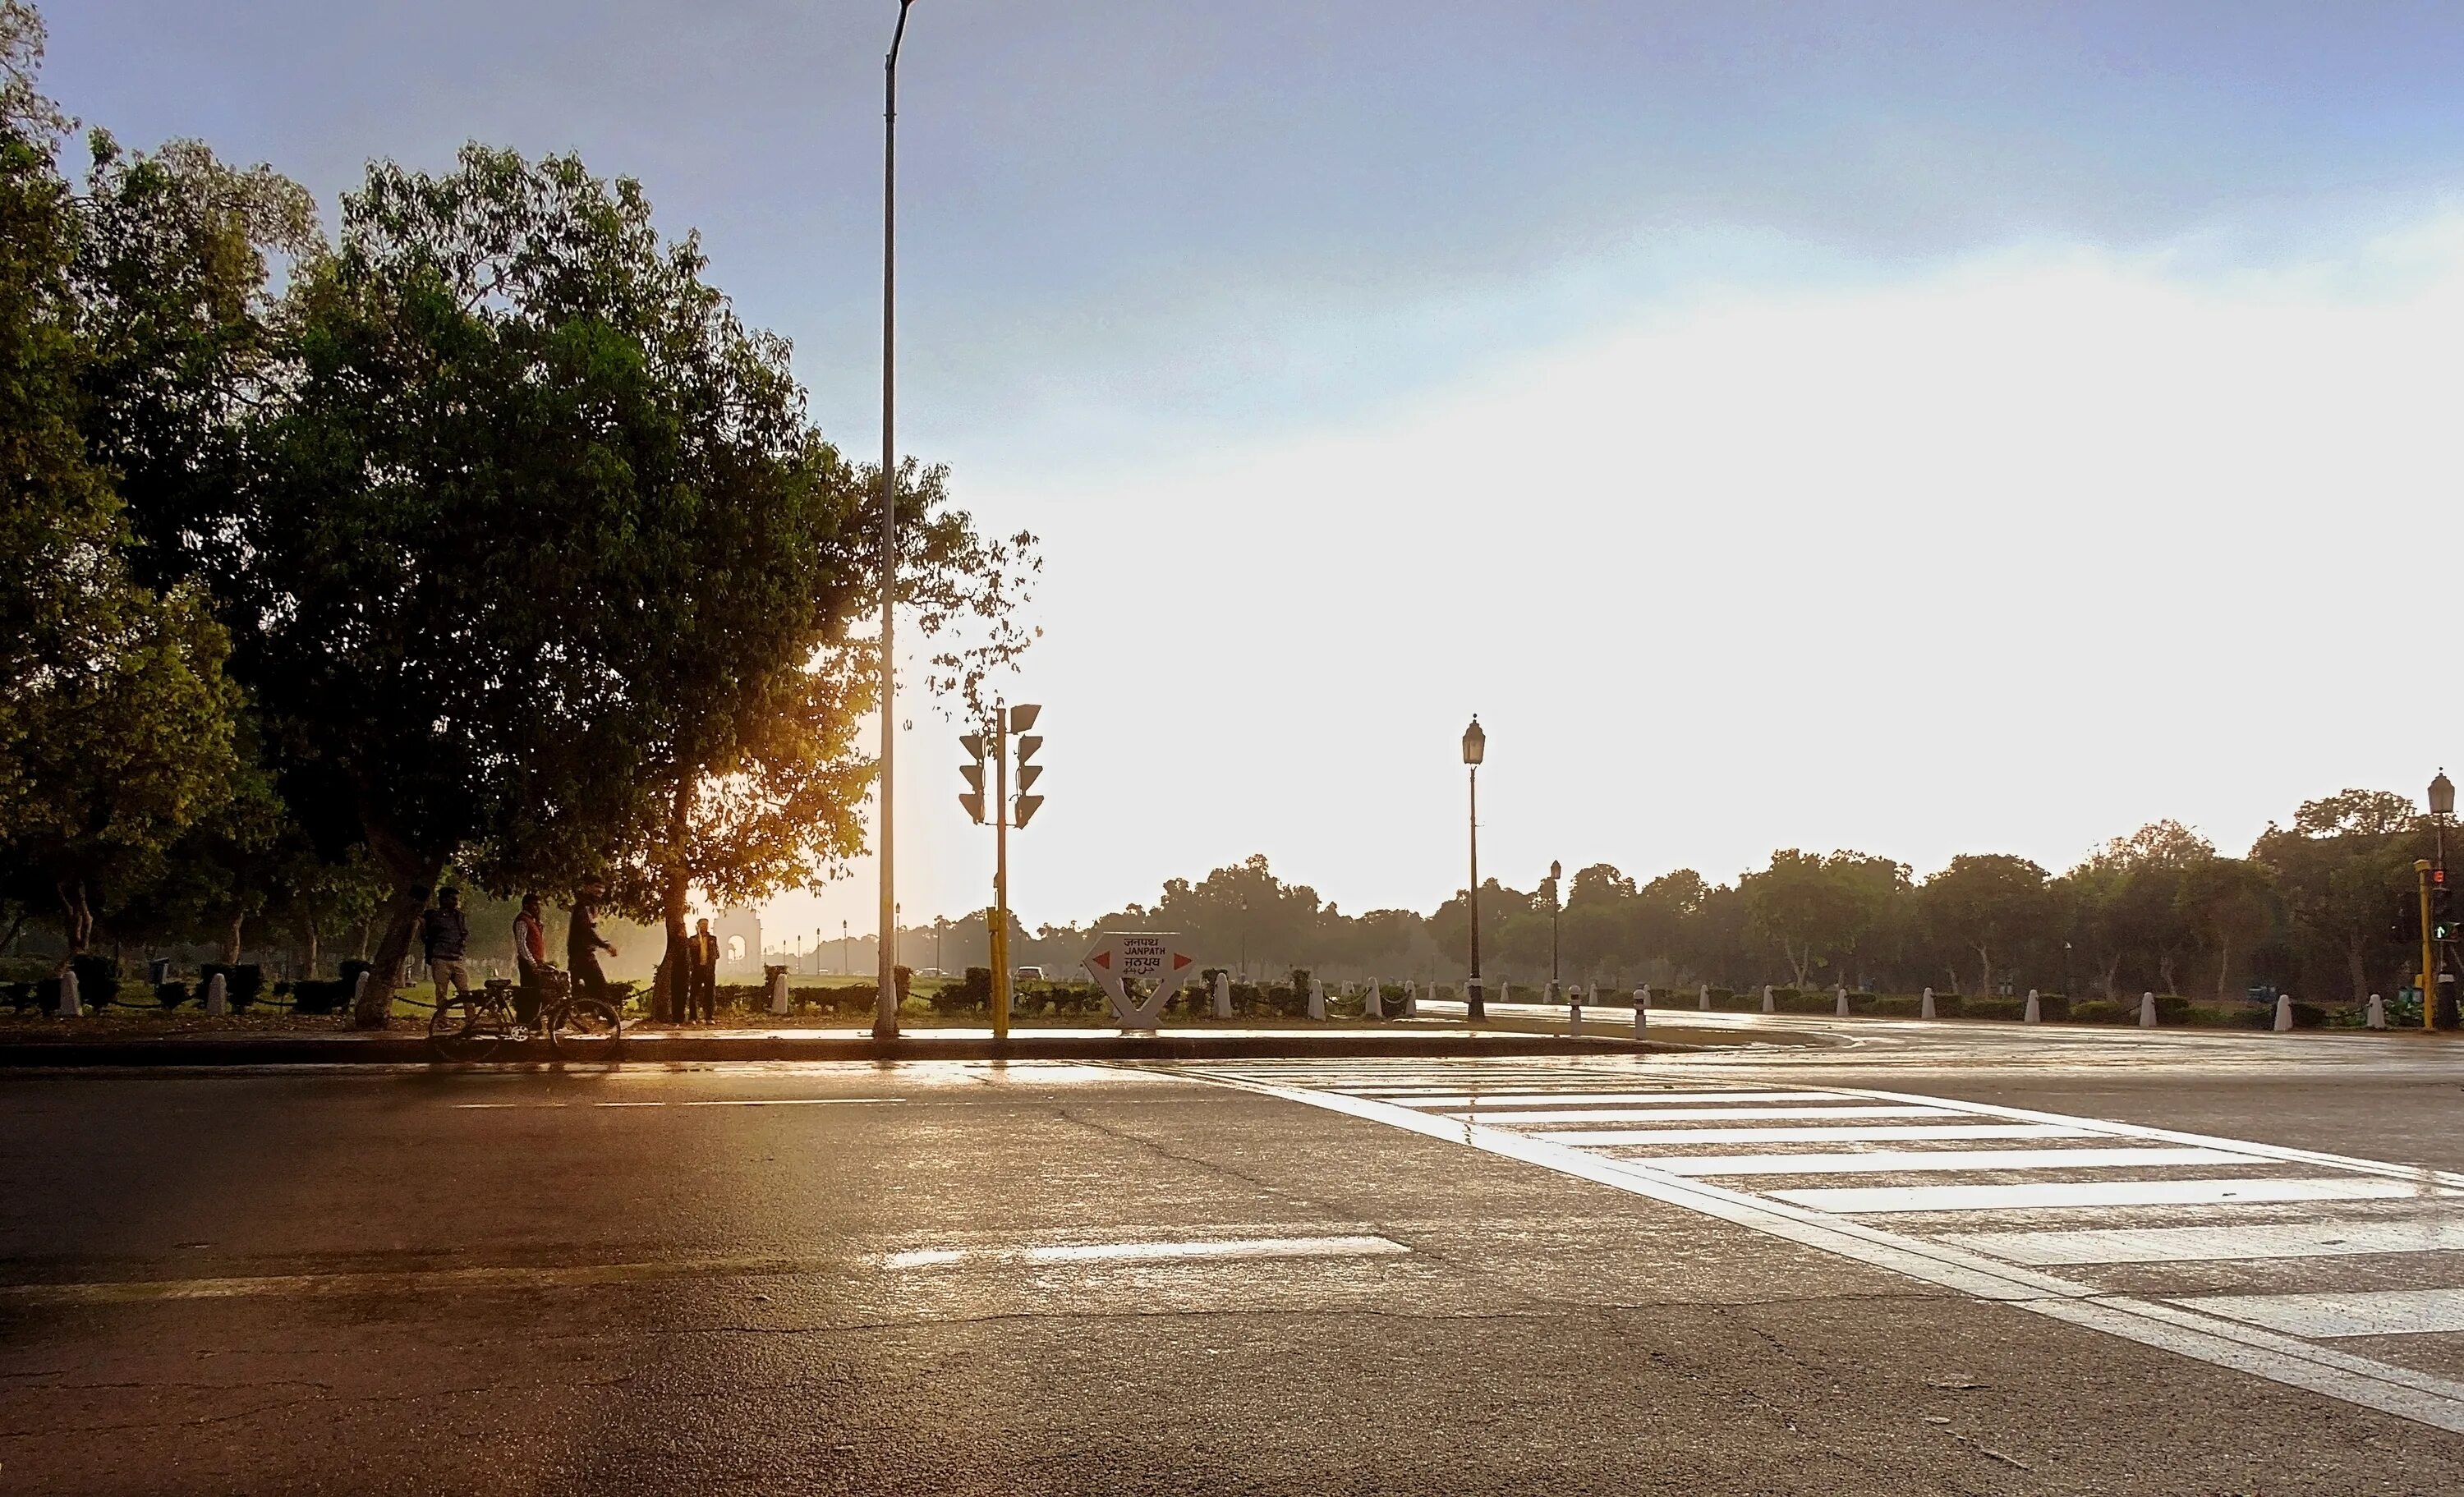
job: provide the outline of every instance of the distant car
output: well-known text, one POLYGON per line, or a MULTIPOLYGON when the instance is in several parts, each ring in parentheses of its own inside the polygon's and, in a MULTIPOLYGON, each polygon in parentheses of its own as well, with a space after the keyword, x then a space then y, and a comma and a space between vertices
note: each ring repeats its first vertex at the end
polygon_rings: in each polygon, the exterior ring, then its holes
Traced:
POLYGON ((1039 966, 1023 966, 1015 969, 1014 980, 1036 981, 1044 981, 1045 976, 1044 970, 1039 966))

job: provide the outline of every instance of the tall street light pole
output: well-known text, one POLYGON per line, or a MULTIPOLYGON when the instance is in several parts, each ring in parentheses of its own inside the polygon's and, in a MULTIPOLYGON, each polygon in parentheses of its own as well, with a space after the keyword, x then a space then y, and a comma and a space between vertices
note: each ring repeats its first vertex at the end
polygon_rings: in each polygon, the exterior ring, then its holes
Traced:
POLYGON ((893 637, 896 466, 893 429, 894 392, 894 163, 895 69, 911 0, 900 0, 898 19, 885 65, 885 121, 882 419, 882 510, 879 550, 881 622, 879 692, 881 714, 880 783, 879 914, 880 930, 876 1011, 872 1031, 875 1039, 896 1038, 898 1030, 894 947, 897 912, 894 877, 894 665, 893 637))
POLYGON ((1559 885, 1562 874, 1562 864, 1552 859, 1549 876, 1549 889, 1552 921, 1551 995, 1553 1002, 1559 986, 1560 915, 1562 905, 1559 885))
POLYGON ((1475 715, 1462 737, 1462 752, 1469 776, 1470 863, 1468 910, 1470 914, 1469 975, 1466 986, 1466 1017, 1469 1024, 1485 1023, 1485 1004, 1480 961, 1479 880, 1477 851, 1477 771, 1485 757, 1485 735, 1475 715))
POLYGON ((2444 857, 2444 824, 2454 808, 2454 786, 2441 769, 2427 789, 2434 834, 2434 860, 2431 869, 2424 913, 2424 1021, 2426 1028, 2453 1027, 2458 1022, 2448 1006, 2447 992, 2448 982, 2444 927, 2450 911, 2444 857))

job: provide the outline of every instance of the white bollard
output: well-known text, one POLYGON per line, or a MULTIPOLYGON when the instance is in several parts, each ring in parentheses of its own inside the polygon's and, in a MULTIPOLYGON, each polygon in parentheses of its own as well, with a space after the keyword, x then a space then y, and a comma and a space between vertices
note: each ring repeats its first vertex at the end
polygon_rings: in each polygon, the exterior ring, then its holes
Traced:
POLYGON ((77 978, 74 970, 63 971, 60 980, 60 999, 58 1008, 58 1018, 78 1018, 83 1016, 81 998, 77 978))
POLYGON ((1936 1020, 1937 1012, 1934 991, 1928 986, 1922 991, 1920 1016, 1924 1020, 1936 1020))
POLYGON ((1647 1026, 1647 1012, 1650 1001, 1650 991, 1647 986, 1635 988, 1633 996, 1634 1024, 1635 1037, 1641 1038, 1645 1034, 1647 1026))
POLYGON ((354 978, 351 999, 352 1011, 355 1015, 364 999, 371 977, 371 971, 362 970, 354 978))
POLYGON ((1581 1031, 1583 990, 1579 983, 1568 986, 1567 995, 1570 1024, 1570 1037, 1578 1037, 1581 1031))
POLYGON ((1379 980, 1372 978, 1364 990, 1364 1012, 1367 1018, 1382 1020, 1384 1016, 1383 1011, 1381 985, 1379 980))
POLYGON ((2154 1028, 2158 1026, 2157 1010, 2152 991, 2144 991, 2139 1010, 2139 1026, 2143 1028, 2154 1028))
POLYGON ((2384 1001, 2381 995, 2373 993, 2368 998, 2365 1012, 2365 1027, 2375 1030, 2385 1030, 2387 1026, 2384 1001))
POLYGON ((1212 996, 1212 1016, 1218 1020, 1229 1020, 1234 1017, 1230 988, 1230 978, 1228 973, 1219 970, 1216 975, 1212 996))
POLYGON ((1417 980, 1407 980, 1401 1009, 1401 1017, 1408 1020, 1417 1018, 1417 1003, 1418 1000, 1417 980))
POLYGON ((2275 1032, 2289 1032, 2294 1027, 2293 1019, 2292 1001, 2289 994, 2279 993, 2277 1000, 2273 1026, 2275 1032))
POLYGON ((2041 1024, 2041 1011, 2038 991, 2032 988, 2027 994, 2022 1023, 2031 1024, 2041 1024))
POLYGON ((1326 996, 1323 981, 1312 978, 1309 992, 1307 1016, 1311 1020, 1322 1021, 1327 1018, 1326 996))
POLYGON ((1711 1003, 1707 982, 1700 984, 1698 992, 1698 1010, 1704 1012, 1711 1011, 1711 1003))
POLYGON ((215 972, 208 982, 205 1001, 205 1010, 210 1016, 223 1016, 229 1013, 228 994, 225 974, 215 972))
POLYGON ((1836 987, 1836 1002, 1835 1016, 1841 1018, 1850 1017, 1850 1008, 1847 989, 1841 984, 1836 987))
POLYGON ((1775 1007, 1772 985, 1765 984, 1762 988, 1762 994, 1761 1012, 1768 1014, 1775 1013, 1775 1007))
POLYGON ((768 1012, 775 1016, 787 1015, 790 1011, 789 994, 787 977, 783 971, 771 976, 768 994, 768 1012))

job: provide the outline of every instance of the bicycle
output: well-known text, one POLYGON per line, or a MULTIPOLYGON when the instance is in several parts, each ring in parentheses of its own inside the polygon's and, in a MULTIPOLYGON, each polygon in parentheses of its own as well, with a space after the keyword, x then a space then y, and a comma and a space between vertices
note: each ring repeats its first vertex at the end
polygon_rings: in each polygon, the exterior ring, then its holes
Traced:
MULTIPOLYGON (((621 1054, 624 1024, 622 1004, 607 998, 576 994, 570 975, 551 966, 539 972, 539 1005, 536 1031, 547 1037, 551 1053, 561 1060, 614 1061, 621 1054)), ((430 1049, 440 1059, 460 1063, 484 1062, 507 1040, 518 1042, 529 1036, 512 1003, 521 990, 511 980, 494 979, 478 993, 452 992, 436 1007, 428 1031, 430 1049)))

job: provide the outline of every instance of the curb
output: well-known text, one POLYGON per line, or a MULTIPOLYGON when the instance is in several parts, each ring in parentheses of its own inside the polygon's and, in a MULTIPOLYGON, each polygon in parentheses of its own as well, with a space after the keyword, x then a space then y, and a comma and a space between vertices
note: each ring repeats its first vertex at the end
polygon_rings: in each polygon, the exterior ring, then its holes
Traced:
MULTIPOLYGON (((646 1035, 625 1039, 623 1063, 820 1061, 1010 1060, 1110 1061, 1592 1056, 1691 1052, 1697 1045, 1604 1037, 1572 1037, 1493 1031, 1395 1034, 1192 1033, 1147 1036, 1015 1036, 1004 1043, 982 1037, 873 1039, 646 1035)), ((0 1045, 0 1070, 34 1068, 221 1067, 451 1064, 435 1061, 425 1040, 402 1036, 323 1038, 269 1036, 228 1039, 184 1038, 40 1041, 0 1045)), ((487 1064, 551 1060, 543 1040, 502 1046, 487 1064)))

